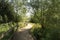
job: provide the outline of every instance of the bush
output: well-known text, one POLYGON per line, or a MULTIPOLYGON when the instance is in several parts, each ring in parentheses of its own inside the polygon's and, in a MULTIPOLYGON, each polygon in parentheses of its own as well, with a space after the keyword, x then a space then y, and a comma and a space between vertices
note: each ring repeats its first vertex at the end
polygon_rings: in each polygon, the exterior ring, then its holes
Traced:
POLYGON ((41 26, 37 24, 35 24, 31 30, 31 33, 35 36, 37 40, 60 40, 60 29, 57 27, 50 26, 45 28, 46 29, 42 30, 41 26))

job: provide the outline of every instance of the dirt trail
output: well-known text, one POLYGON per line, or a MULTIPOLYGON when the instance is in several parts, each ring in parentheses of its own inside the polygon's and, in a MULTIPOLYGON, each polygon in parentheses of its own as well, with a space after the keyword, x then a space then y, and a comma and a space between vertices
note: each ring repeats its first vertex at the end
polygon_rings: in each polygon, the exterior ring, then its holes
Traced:
POLYGON ((33 28, 32 27, 31 23, 30 25, 29 23, 26 27, 19 29, 18 28, 18 32, 16 32, 13 38, 13 40, 34 40, 32 36, 29 32, 29 29, 33 28))

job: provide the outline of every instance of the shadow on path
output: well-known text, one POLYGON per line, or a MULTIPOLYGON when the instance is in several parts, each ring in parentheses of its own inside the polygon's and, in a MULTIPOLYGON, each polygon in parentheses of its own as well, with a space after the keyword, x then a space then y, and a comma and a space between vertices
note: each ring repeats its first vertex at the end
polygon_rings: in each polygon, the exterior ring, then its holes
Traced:
POLYGON ((14 37, 12 38, 12 40, 34 40, 32 36, 29 32, 30 29, 31 29, 31 25, 29 24, 27 26, 17 31, 16 33, 14 34, 14 37), (29 25, 30 25, 30 26, 29 25), (30 29, 29 29, 30 28, 30 29))

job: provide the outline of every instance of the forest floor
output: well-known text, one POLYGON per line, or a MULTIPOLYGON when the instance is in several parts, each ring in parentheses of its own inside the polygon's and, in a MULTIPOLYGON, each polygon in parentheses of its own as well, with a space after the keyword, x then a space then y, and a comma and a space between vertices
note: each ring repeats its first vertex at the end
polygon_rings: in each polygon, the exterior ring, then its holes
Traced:
POLYGON ((30 33, 29 32, 29 31, 32 27, 33 25, 29 23, 28 23, 26 27, 20 28, 18 30, 14 35, 13 39, 11 40, 34 40, 34 39, 30 33))

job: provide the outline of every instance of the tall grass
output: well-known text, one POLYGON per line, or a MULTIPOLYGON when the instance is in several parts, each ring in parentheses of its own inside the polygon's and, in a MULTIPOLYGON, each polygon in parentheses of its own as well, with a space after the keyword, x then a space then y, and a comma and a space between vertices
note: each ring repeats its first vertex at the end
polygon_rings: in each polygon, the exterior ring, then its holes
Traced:
MULTIPOLYGON (((12 31, 9 32, 10 29, 12 29, 13 26, 14 28, 16 24, 14 23, 13 25, 12 22, 8 23, 6 23, 0 24, 0 40, 8 40, 9 38, 13 33, 12 31)), ((13 29, 13 30, 14 30, 15 29, 13 29)))
POLYGON ((34 36, 35 36, 37 40, 60 40, 60 28, 58 26, 54 27, 55 26, 50 26, 46 27, 43 31, 45 32, 42 32, 42 29, 40 25, 39 24, 35 24, 31 30, 31 32, 33 35, 34 36))

